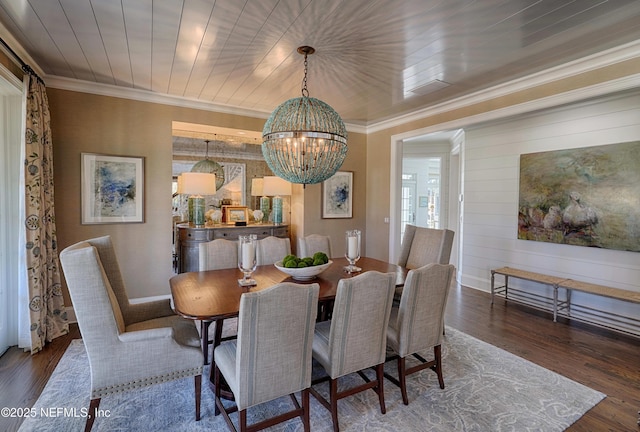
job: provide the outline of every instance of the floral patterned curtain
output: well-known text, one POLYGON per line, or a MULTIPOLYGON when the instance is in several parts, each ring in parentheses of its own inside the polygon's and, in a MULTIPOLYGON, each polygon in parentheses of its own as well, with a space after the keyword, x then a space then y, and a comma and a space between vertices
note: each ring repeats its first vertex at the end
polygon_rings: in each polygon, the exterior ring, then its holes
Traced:
POLYGON ((61 289, 60 270, 57 247, 54 205, 53 154, 51 136, 49 107, 44 82, 27 66, 25 78, 27 88, 26 105, 25 156, 25 213, 27 275, 29 291, 29 299, 31 342, 31 354, 41 351, 44 345, 57 337, 68 333, 68 324, 61 289))

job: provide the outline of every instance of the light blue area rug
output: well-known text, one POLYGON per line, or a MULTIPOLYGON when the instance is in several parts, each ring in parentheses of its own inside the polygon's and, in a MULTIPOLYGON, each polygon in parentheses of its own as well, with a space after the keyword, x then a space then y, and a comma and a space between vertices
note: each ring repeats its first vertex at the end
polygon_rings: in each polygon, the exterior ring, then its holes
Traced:
MULTIPOLYGON (((371 390, 338 401, 341 431, 563 431, 602 399, 605 395, 451 328, 447 328, 443 349, 444 390, 439 389, 436 374, 427 369, 408 378, 409 406, 402 405, 399 388, 385 379, 386 415, 380 413, 377 395, 371 390)), ((93 431, 197 431, 228 430, 222 416, 213 416, 213 395, 203 376, 202 420, 195 423, 193 379, 184 379, 118 395, 103 398, 100 407, 110 416, 96 419, 93 431)), ((85 424, 81 411, 89 406, 89 366, 82 340, 75 340, 70 345, 34 407, 38 416, 25 419, 20 431, 82 431, 85 424), (48 417, 42 415, 42 410, 53 415, 48 417)), ((332 431, 330 413, 311 396, 311 428, 315 431, 332 431)), ((247 411, 250 424, 268 413, 291 409, 291 400, 287 397, 247 411)), ((270 430, 298 431, 303 429, 300 420, 292 420, 270 430)), ((341 389, 350 382, 362 382, 355 374, 339 382, 341 389)), ((387 365, 387 370, 396 377, 394 362, 387 365)), ((328 392, 328 383, 317 387, 326 396, 328 392)), ((237 414, 232 414, 232 418, 237 425, 237 414)))

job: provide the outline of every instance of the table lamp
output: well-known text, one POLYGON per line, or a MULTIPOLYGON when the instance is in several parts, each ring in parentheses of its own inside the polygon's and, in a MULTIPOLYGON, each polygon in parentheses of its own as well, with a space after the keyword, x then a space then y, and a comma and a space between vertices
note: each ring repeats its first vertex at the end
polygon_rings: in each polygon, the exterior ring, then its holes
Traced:
POLYGON ((276 225, 282 224, 283 220, 283 199, 280 195, 291 195, 292 191, 291 183, 279 177, 273 176, 264 176, 263 191, 264 195, 273 196, 272 201, 272 205, 273 223, 276 225))
MULTIPOLYGON (((260 203, 259 208, 263 214, 263 218, 262 222, 268 220, 269 213, 270 207, 270 201, 268 197, 264 194, 263 190, 264 178, 253 178, 252 181, 251 191, 251 195, 255 197, 261 197, 258 202, 260 203)), ((256 208, 258 207, 256 202, 256 208)))
POLYGON ((185 172, 181 174, 179 181, 181 184, 180 192, 189 195, 189 222, 197 227, 205 225, 205 200, 203 195, 212 195, 216 193, 216 178, 215 174, 190 172, 185 172))

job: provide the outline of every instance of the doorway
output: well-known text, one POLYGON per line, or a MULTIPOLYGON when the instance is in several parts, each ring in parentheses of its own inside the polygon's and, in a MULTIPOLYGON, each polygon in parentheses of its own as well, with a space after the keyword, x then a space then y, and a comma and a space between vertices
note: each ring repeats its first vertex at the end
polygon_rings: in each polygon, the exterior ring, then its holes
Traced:
POLYGON ((19 244, 22 225, 20 219, 20 198, 21 194, 20 179, 23 156, 21 156, 22 102, 22 82, 0 65, 0 354, 4 353, 8 347, 18 344, 18 293, 20 261, 19 256, 21 249, 19 244))

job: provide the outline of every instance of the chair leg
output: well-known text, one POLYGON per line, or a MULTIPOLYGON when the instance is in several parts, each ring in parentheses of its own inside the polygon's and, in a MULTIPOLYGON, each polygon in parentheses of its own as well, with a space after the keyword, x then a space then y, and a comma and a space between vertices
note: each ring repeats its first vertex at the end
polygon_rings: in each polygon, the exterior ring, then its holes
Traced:
POLYGON ((383 387, 384 379, 384 362, 376 366, 377 384, 375 391, 378 393, 381 411, 382 414, 386 414, 386 409, 384 397, 384 385, 383 387))
POLYGON ((239 421, 240 431, 243 432, 247 431, 247 410, 245 409, 240 411, 239 412, 239 421))
POLYGON ((210 365, 215 369, 214 372, 214 380, 215 394, 215 398, 216 404, 215 402, 214 416, 216 416, 220 414, 220 409, 218 405, 218 401, 219 401, 221 396, 220 377, 220 373, 219 369, 215 366, 215 364, 210 365))
POLYGON ((408 406, 408 399, 406 385, 406 372, 405 357, 398 357, 397 363, 398 369, 398 379, 400 386, 403 403, 408 406))
POLYGON ((334 379, 330 379, 330 407, 333 425, 334 432, 339 432, 338 415, 337 409, 338 393, 337 391, 338 387, 338 378, 334 379))
POLYGON ((93 398, 95 399, 91 399, 87 418, 85 426, 85 432, 89 432, 92 428, 101 399, 102 398, 93 398))
POLYGON ((438 381, 441 389, 445 388, 443 377, 442 368, 441 349, 441 345, 438 345, 434 347, 435 364, 434 367, 435 367, 435 371, 438 377, 438 381))
POLYGON ((310 432, 310 400, 309 395, 310 393, 308 388, 301 391, 301 395, 302 399, 303 417, 302 419, 303 423, 303 427, 305 432, 310 432))
POLYGON ((194 381, 195 401, 196 421, 199 421, 201 417, 201 411, 200 413, 201 405, 201 386, 202 376, 201 374, 194 377, 194 381))

